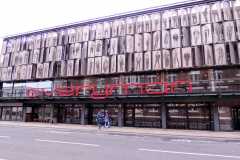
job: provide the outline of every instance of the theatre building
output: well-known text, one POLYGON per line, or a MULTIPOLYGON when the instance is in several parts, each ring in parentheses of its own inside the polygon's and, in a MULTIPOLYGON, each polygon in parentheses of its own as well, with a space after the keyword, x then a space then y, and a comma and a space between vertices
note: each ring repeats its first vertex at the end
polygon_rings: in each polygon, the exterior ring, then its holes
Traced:
POLYGON ((240 129, 240 5, 239 1, 199 0, 192 0, 187 2, 157 7, 140 11, 116 15, 52 28, 5 37, 3 41, 0 58, 0 120, 5 121, 46 122, 96 125, 96 115, 99 110, 107 110, 112 119, 112 126, 119 126, 185 129, 228 131, 240 129))

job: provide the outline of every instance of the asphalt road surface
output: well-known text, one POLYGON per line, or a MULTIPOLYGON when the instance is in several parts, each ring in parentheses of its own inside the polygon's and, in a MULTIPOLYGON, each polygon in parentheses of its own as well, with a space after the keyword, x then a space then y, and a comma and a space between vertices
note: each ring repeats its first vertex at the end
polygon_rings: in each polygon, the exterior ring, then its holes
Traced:
POLYGON ((85 131, 70 129, 57 129, 49 128, 27 127, 0 126, 0 160, 236 160, 240 159, 240 141, 229 142, 220 141, 216 141, 192 139, 187 138, 185 139, 174 137, 161 137, 141 136, 139 135, 133 136, 118 134, 113 134, 105 133, 102 131, 93 131, 89 132, 85 131))

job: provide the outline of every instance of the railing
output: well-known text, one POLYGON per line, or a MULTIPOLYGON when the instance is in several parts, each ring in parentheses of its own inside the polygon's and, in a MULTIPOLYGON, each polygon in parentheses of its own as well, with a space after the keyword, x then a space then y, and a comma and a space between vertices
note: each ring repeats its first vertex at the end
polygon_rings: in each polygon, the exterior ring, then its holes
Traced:
POLYGON ((192 82, 188 81, 179 81, 168 83, 164 82, 142 83, 116 84, 107 85, 99 87, 95 84, 91 85, 79 86, 66 86, 47 88, 31 88, 27 87, 15 88, 14 89, 10 88, 3 88, 0 92, 0 97, 11 97, 16 98, 23 97, 60 97, 58 96, 70 97, 74 96, 81 97, 100 98, 104 98, 112 96, 134 96, 157 95, 164 95, 187 94, 202 94, 219 93, 217 94, 224 93, 240 93, 240 80, 229 79, 227 80, 211 80, 209 81, 205 80, 192 82))

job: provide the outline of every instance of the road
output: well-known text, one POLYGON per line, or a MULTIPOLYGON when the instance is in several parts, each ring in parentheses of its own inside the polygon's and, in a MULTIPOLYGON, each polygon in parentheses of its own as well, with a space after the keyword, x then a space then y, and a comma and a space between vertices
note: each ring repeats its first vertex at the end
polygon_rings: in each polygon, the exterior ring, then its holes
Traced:
POLYGON ((97 131, 84 131, 73 129, 62 129, 30 127, 10 126, 0 126, 0 160, 235 160, 240 159, 240 141, 229 142, 219 141, 213 141, 201 139, 184 139, 171 136, 167 137, 159 137, 134 135, 111 134, 96 130, 97 131))

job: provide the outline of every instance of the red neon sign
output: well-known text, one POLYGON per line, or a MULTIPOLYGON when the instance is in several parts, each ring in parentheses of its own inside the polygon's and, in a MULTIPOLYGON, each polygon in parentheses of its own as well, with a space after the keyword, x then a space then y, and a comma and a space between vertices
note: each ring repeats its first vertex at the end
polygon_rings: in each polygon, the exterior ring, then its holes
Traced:
POLYGON ((59 96, 80 96, 79 92, 87 92, 89 93, 89 97, 93 99, 104 99, 110 96, 114 96, 115 89, 116 90, 120 90, 121 92, 122 93, 118 95, 128 96, 129 95, 161 95, 172 94, 177 93, 175 89, 181 87, 182 85, 183 89, 185 89, 187 93, 192 93, 192 82, 190 81, 177 81, 173 82, 159 82, 141 83, 137 83, 115 84, 105 84, 104 88, 98 89, 96 84, 77 85, 63 86, 59 86, 55 87, 52 91, 45 89, 27 88, 27 95, 28 97, 49 96, 54 96, 52 95, 59 96), (135 92, 137 91, 137 93, 130 93, 132 92, 136 91, 135 92))

